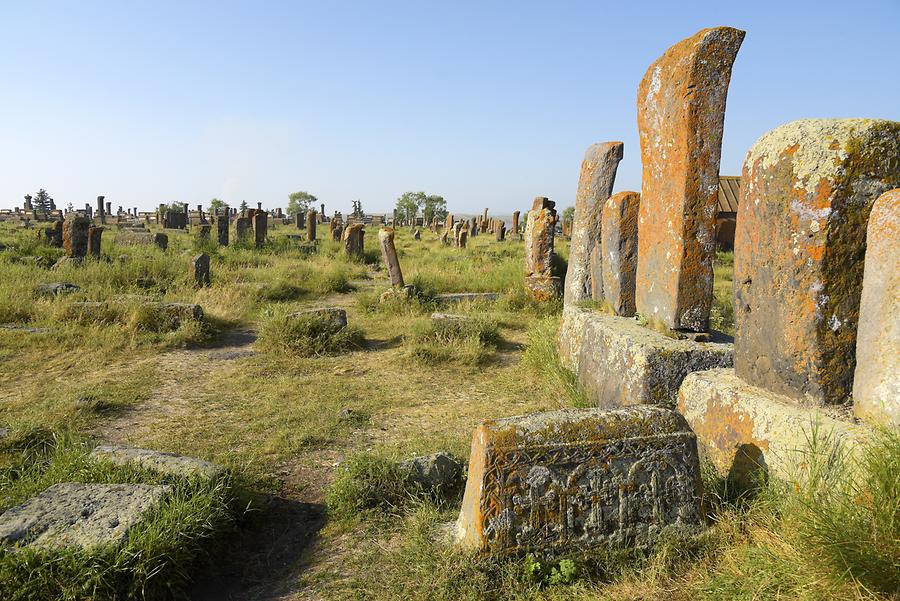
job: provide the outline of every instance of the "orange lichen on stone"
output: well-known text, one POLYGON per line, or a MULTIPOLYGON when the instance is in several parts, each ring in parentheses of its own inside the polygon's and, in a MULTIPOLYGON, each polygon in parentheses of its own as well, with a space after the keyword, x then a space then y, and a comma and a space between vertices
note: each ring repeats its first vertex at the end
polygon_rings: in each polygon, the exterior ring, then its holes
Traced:
POLYGON ((637 311, 645 316, 660 320, 669 328, 706 331, 712 298, 713 274, 712 265, 715 248, 715 223, 724 112, 732 65, 744 37, 744 31, 726 27, 703 30, 671 47, 648 68, 638 90, 638 119, 643 170, 639 227, 640 251, 637 270, 637 311))

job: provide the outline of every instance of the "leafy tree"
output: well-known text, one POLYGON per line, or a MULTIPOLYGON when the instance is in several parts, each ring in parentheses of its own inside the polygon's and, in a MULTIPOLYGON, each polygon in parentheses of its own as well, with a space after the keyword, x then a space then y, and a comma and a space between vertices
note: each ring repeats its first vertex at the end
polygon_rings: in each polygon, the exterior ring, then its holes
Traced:
POLYGON ((446 219, 448 213, 446 201, 442 196, 436 195, 430 195, 425 198, 422 208, 425 223, 430 223, 435 217, 440 221, 446 219))
POLYGON ((247 200, 242 200, 240 205, 239 207, 241 212, 243 212, 247 210, 248 209, 248 205, 246 201, 247 200))
POLYGON ((213 198, 208 202, 209 208, 209 212, 211 213, 225 208, 226 204, 223 200, 217 198, 213 198))
POLYGON ((560 222, 572 222, 574 218, 574 214, 575 210, 574 207, 569 206, 563 210, 560 222))
POLYGON ((407 192, 397 199, 396 207, 399 218, 410 221, 414 219, 420 207, 424 205, 426 197, 425 192, 407 192))
POLYGON ((172 202, 167 205, 164 205, 167 210, 174 213, 181 212, 185 212, 187 207, 187 203, 177 202, 172 202))
POLYGON ((298 213, 305 213, 318 199, 313 195, 305 191, 300 191, 289 194, 289 202, 287 208, 287 213, 292 216, 298 213))
POLYGON ((41 188, 36 194, 32 200, 32 206, 35 211, 47 211, 51 210, 51 206, 52 200, 49 194, 45 189, 41 188))

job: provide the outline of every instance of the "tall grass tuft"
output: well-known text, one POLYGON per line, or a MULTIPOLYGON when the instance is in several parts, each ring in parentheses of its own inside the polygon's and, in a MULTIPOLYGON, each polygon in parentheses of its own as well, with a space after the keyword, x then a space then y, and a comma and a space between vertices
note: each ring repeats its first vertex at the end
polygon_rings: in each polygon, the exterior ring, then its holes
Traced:
POLYGON ((277 352, 285 352, 295 356, 309 357, 331 355, 348 352, 362 347, 364 340, 361 330, 350 325, 341 326, 326 316, 310 314, 293 316, 283 311, 279 311, 263 320, 260 330, 258 344, 261 348, 277 352))
POLYGON ((545 383, 548 390, 562 391, 570 406, 583 408, 592 406, 585 392, 578 382, 575 374, 561 364, 556 345, 556 339, 559 326, 559 319, 555 317, 548 317, 534 322, 528 332, 528 341, 522 360, 524 365, 535 375, 545 383))
POLYGON ((485 363, 491 356, 500 341, 499 329, 497 323, 486 319, 473 317, 464 319, 420 320, 413 325, 412 332, 407 338, 408 355, 416 361, 424 364, 455 363, 473 366, 485 363))

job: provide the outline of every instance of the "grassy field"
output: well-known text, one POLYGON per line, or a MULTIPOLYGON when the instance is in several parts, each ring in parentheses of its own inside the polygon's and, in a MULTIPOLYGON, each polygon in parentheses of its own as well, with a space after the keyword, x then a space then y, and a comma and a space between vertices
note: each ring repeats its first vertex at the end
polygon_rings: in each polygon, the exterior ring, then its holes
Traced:
MULTIPOLYGON (((420 291, 415 298, 378 304, 379 294, 388 288, 373 228, 367 228, 364 260, 348 261, 338 243, 323 239, 314 254, 286 236, 296 229, 277 225, 264 249, 210 247, 185 233, 169 233, 169 249, 116 246, 114 227, 103 234, 103 260, 49 270, 62 251, 35 243, 34 232, 0 224, 0 325, 0 426, 10 431, 0 442, 2 510, 44 482, 110 477, 83 469, 78 453, 96 442, 113 442, 195 456, 225 465, 230 471, 228 503, 239 508, 207 546, 213 562, 173 554, 170 561, 186 576, 170 588, 149 586, 147 597, 173 591, 195 599, 846 599, 886 599, 897 593, 900 444, 889 432, 849 473, 863 477, 850 481, 824 468, 813 478, 790 484, 774 483, 755 499, 732 499, 715 473, 706 474, 706 504, 712 528, 698 540, 666 541, 650 552, 611 550, 573 557, 490 560, 469 556, 442 541, 439 527, 455 518, 460 498, 437 498, 407 487, 395 461, 443 449, 465 460, 473 428, 483 419, 587 404, 571 374, 559 366, 553 344, 562 304, 534 305, 523 294, 521 243, 476 236, 465 250, 440 246, 437 234, 424 230, 420 242, 404 229, 395 237, 405 279, 420 291), (499 302, 467 304, 442 310, 470 315, 475 321, 465 326, 434 326, 429 319, 436 293, 498 290, 499 302), (334 305, 347 310, 352 331, 324 333, 313 323, 288 319, 292 311, 334 305), (147 303, 152 300, 200 303, 207 316, 201 321, 161 322, 147 303), (212 286, 196 289, 188 274, 189 260, 201 249, 211 254, 212 286), (37 284, 62 281, 78 284, 80 291, 58 296, 39 295, 37 284), (86 314, 76 302, 101 301, 102 309, 86 314)), ((717 257, 713 327, 732 332, 731 255, 717 257)), ((827 441, 817 441, 809 457, 833 456, 827 441)), ((567 242, 559 240, 557 249, 564 262, 567 242)), ((80 591, 69 598, 105 598, 80 591)))

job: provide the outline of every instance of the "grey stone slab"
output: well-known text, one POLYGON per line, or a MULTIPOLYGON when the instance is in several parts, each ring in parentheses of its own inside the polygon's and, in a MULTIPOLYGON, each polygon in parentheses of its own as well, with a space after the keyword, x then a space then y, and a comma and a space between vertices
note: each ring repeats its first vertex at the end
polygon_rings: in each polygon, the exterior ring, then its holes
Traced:
POLYGON ((481 301, 495 301, 499 299, 501 294, 497 292, 488 292, 484 293, 454 293, 437 295, 435 298, 438 302, 447 303, 472 302, 481 301))
POLYGON ((294 318, 313 317, 318 317, 325 318, 331 321, 338 327, 346 327, 348 322, 346 312, 344 309, 333 307, 328 308, 318 308, 301 311, 289 314, 288 319, 294 318))
POLYGON ((121 465, 134 465, 167 475, 178 477, 192 477, 215 478, 226 472, 224 467, 196 458, 183 456, 171 453, 113 445, 100 445, 91 452, 91 457, 121 465))
POLYGON ((171 486, 136 484, 102 484, 60 483, 50 487, 38 495, 0 515, 0 542, 22 544, 45 548, 74 547, 88 549, 101 545, 117 545, 124 541, 131 529, 142 522, 147 514, 172 490, 171 486))

